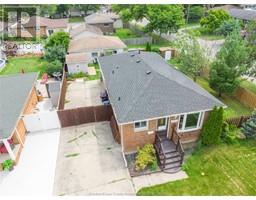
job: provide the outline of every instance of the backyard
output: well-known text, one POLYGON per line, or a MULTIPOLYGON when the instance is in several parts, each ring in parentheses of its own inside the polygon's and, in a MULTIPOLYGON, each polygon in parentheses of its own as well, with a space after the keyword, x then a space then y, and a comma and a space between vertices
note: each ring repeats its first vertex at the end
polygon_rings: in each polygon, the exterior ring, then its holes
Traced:
POLYGON ((256 167, 256 140, 240 140, 237 144, 229 145, 223 144, 206 148, 202 148, 192 155, 186 162, 183 168, 187 173, 189 177, 188 179, 167 183, 147 188, 142 189, 136 194, 141 195, 256 195, 255 169, 256 167))
MULTIPOLYGON (((214 96, 219 99, 229 107, 225 109, 224 113, 224 117, 225 119, 229 118, 238 117, 242 115, 250 115, 252 111, 253 110, 244 105, 240 102, 232 95, 223 94, 222 97, 218 97, 217 92, 210 87, 208 79, 203 77, 198 77, 197 79, 197 83, 206 90, 214 96)), ((249 82, 250 81, 245 81, 240 84, 244 85, 242 86, 248 88, 255 89, 254 84, 249 82)), ((177 59, 172 59, 168 62, 173 66, 175 66, 178 70, 180 66, 177 59)))
POLYGON ((116 29, 116 31, 114 35, 120 38, 121 39, 136 38, 141 37, 135 33, 131 30, 126 28, 118 28, 120 29, 116 29))
POLYGON ((44 60, 40 57, 32 56, 28 57, 12 57, 8 58, 8 61, 5 68, 0 72, 0 75, 5 75, 21 73, 23 69, 25 73, 30 72, 39 72, 41 76, 45 71, 46 65, 47 67, 48 62, 44 60))
POLYGON ((200 77, 197 79, 197 83, 213 95, 218 98, 229 107, 225 109, 224 114, 224 118, 228 118, 237 117, 243 115, 250 115, 252 111, 253 110, 248 107, 247 107, 238 101, 234 96, 230 95, 223 94, 221 98, 217 97, 217 93, 211 88, 210 88, 208 80, 205 78, 200 77))

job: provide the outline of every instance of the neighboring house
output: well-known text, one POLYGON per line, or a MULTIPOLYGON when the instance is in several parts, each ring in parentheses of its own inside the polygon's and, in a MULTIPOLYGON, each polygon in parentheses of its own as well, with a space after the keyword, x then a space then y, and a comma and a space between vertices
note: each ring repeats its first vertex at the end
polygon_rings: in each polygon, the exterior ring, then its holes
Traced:
MULTIPOLYGON (((150 52, 128 52, 115 55, 100 57, 98 60, 102 75, 103 81, 105 85, 113 111, 118 130, 116 138, 120 138, 123 153, 126 154, 136 152, 138 148, 148 143, 155 144, 158 155, 164 152, 164 155, 168 154, 173 159, 176 154, 177 163, 174 164, 170 163, 165 169, 180 167, 180 163, 182 163, 184 153, 182 148, 187 148, 194 145, 199 138, 204 121, 207 119, 209 112, 216 106, 223 106, 225 105, 186 76, 169 65, 161 56, 156 53, 150 52)), ((159 158, 163 160, 168 158, 159 158)))
POLYGON ((86 17, 85 18, 85 23, 91 25, 95 26, 101 29, 104 34, 107 34, 115 32, 115 29, 118 28, 122 28, 123 26, 123 24, 119 16, 120 15, 118 15, 114 13, 94 13, 86 17))
POLYGON ((32 16, 27 23, 23 24, 22 30, 23 28, 27 31, 32 35, 32 37, 40 36, 41 37, 46 37, 57 31, 62 31, 60 30, 67 32, 69 31, 68 26, 67 19, 53 19, 36 16, 32 16))
POLYGON ((233 9, 237 9, 241 8, 237 5, 238 6, 232 5, 223 5, 221 6, 217 6, 210 9, 208 10, 224 10, 229 13, 230 10, 233 9))
POLYGON ((93 26, 83 23, 84 24, 82 24, 70 29, 70 37, 73 39, 77 39, 82 38, 87 36, 102 35, 103 35, 103 33, 100 28, 93 26))
POLYGON ((0 112, 0 166, 6 159, 10 159, 14 160, 17 165, 25 140, 26 133, 26 129, 22 118, 25 115, 32 113, 38 101, 37 93, 35 87, 37 77, 37 73, 29 73, 25 74, 22 74, 6 76, 0 76, 0 95, 1 97, 0 112))
POLYGON ((84 11, 79 10, 81 9, 75 8, 70 8, 68 12, 69 17, 81 17, 85 15, 84 11))
POLYGON ((78 53, 86 53, 88 54, 91 61, 99 57, 100 56, 108 54, 114 54, 122 52, 126 47, 126 46, 118 37, 112 36, 108 36, 97 35, 93 36, 89 36, 77 39, 75 39, 71 40, 69 45, 68 52, 69 54, 78 53))
POLYGON ((16 24, 12 24, 8 25, 8 37, 14 37, 29 38, 33 37, 33 36, 29 31, 25 29, 23 25, 20 26, 20 28, 18 28, 18 23, 14 23, 16 24), (18 32, 18 29, 20 29, 20 32, 18 32))
POLYGON ((244 22, 255 21, 256 21, 256 10, 252 10, 240 9, 231 9, 229 12, 232 17, 236 19, 243 20, 244 22))
POLYGON ((88 71, 88 64, 89 64, 91 60, 89 55, 87 54, 89 53, 73 53, 71 54, 67 54, 66 57, 65 62, 67 66, 68 73, 70 73, 70 74, 82 72, 87 73, 88 71))

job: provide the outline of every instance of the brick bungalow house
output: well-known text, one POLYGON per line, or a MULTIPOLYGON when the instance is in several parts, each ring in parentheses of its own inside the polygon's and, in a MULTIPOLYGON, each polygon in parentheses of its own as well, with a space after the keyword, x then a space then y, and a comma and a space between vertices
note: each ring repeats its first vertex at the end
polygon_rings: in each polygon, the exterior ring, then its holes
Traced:
POLYGON ((37 73, 25 73, 27 74, 22 74, 6 76, 0 76, 0 94, 1 98, 0 103, 0 163, 0 170, 1 172, 3 162, 8 159, 12 159, 17 164, 25 141, 26 129, 22 117, 23 115, 30 114, 33 110, 38 102, 38 99, 35 87, 37 77, 37 73))
POLYGON ((105 34, 114 33, 116 28, 122 28, 123 26, 122 20, 120 19, 119 15, 118 15, 114 13, 110 12, 108 13, 94 13, 90 15, 85 17, 85 23, 89 25, 95 26, 101 29, 101 31, 105 34))
POLYGON ((62 30, 66 32, 68 32, 68 23, 67 19, 53 19, 37 16, 32 16, 27 23, 24 24, 22 28, 29 32, 32 36, 33 37, 39 36, 42 37, 46 37, 50 35, 55 32, 62 30))
POLYGON ((161 56, 156 53, 150 52, 128 52, 109 56, 105 56, 98 58, 104 84, 113 110, 117 131, 113 136, 118 139, 121 144, 124 156, 137 151, 137 148, 149 143, 154 144, 161 166, 165 170, 175 170, 179 169, 183 160, 184 150, 194 145, 199 138, 202 126, 207 117, 209 112, 216 106, 223 106, 225 105, 198 85, 185 75, 169 65, 161 56))
POLYGON ((89 35, 77 38, 78 39, 72 39, 70 42, 68 50, 68 54, 66 56, 66 65, 69 73, 87 72, 87 68, 88 64, 93 62, 99 57, 105 55, 115 54, 123 52, 126 47, 126 46, 118 37, 93 34, 94 35, 89 35))

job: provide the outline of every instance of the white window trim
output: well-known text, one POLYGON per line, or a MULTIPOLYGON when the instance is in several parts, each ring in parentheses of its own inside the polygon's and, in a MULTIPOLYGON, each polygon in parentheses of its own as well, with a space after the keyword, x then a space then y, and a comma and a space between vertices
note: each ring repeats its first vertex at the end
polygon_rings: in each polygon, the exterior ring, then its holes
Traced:
POLYGON ((135 121, 134 124, 134 132, 139 132, 148 130, 148 120, 142 120, 140 121, 135 121), (135 123, 142 122, 146 121, 144 122, 146 122, 146 127, 135 128, 135 123))
POLYGON ((180 132, 188 132, 198 130, 202 128, 204 118, 205 112, 202 112, 198 111, 200 112, 186 113, 181 115, 185 115, 184 116, 182 127, 182 129, 179 129, 180 118, 181 116, 180 114, 178 121, 177 131, 180 132), (195 128, 185 129, 185 127, 187 116, 188 114, 192 114, 194 113, 200 113, 199 115, 199 119, 197 123, 197 127, 195 128))

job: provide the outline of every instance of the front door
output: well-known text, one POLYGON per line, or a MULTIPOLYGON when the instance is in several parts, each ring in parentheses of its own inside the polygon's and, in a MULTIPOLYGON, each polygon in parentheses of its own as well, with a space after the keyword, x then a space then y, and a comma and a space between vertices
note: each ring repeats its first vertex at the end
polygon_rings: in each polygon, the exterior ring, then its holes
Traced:
POLYGON ((160 118, 159 120, 158 118, 157 125, 157 129, 158 131, 162 131, 167 129, 168 119, 169 118, 160 118))

